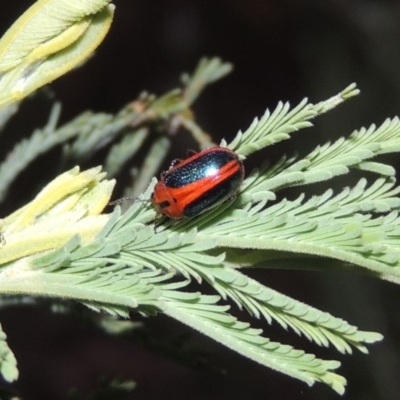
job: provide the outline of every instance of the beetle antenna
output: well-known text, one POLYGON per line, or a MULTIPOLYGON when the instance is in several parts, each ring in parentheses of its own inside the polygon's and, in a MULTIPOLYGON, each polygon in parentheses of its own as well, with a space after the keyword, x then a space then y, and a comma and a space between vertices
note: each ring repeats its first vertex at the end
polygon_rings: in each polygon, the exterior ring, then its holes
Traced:
POLYGON ((127 200, 143 201, 145 200, 142 200, 137 197, 124 197, 113 201, 108 204, 111 205, 117 205, 127 200))

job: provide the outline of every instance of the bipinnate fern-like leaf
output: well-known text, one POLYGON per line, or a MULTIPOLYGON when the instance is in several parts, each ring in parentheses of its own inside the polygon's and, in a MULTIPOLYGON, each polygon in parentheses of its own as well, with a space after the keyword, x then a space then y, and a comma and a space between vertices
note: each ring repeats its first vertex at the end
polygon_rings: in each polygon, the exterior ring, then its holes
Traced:
MULTIPOLYGON (((350 353, 352 346, 367 353, 366 344, 381 340, 379 333, 361 331, 344 321, 281 294, 249 278, 240 271, 242 257, 235 260, 235 249, 257 252, 258 262, 272 262, 267 258, 271 250, 327 257, 352 263, 394 281, 400 281, 397 269, 400 257, 397 247, 398 218, 395 212, 399 208, 398 189, 394 187, 393 169, 384 164, 370 161, 373 156, 399 150, 399 122, 395 119, 377 128, 363 129, 347 138, 319 147, 302 159, 284 157, 276 164, 250 173, 237 197, 196 219, 163 224, 156 232, 152 224, 156 213, 147 202, 137 202, 122 216, 118 207, 110 214, 101 214, 110 198, 114 182, 105 180, 105 175, 97 167, 81 173, 78 168, 71 169, 50 182, 31 202, 0 221, 0 293, 44 296, 78 300, 96 312, 105 312, 115 317, 128 318, 132 309, 147 315, 162 312, 190 326, 254 361, 308 383, 323 382, 339 393, 344 393, 345 379, 334 372, 339 366, 338 361, 326 361, 284 344, 272 342, 247 323, 240 322, 229 313, 229 305, 219 303, 229 299, 252 316, 280 324, 322 346, 333 345, 338 351, 350 353), (371 171, 382 175, 370 186, 362 179, 356 187, 335 195, 331 190, 307 200, 305 194, 295 200, 277 199, 278 190, 328 179, 349 172, 350 168, 371 171), (192 279, 212 286, 221 296, 214 296, 184 291, 192 279), (374 212, 387 213, 376 218, 374 212)), ((114 7, 106 0, 71 1, 59 0, 39 0, 13 25, 0 42, 0 108, 12 104, 84 61, 103 39, 111 24, 114 7)), ((184 89, 173 90, 160 97, 144 95, 116 115, 85 113, 60 129, 56 127, 60 110, 59 104, 54 107, 46 127, 15 148, 10 159, 0 166, 0 192, 3 197, 15 176, 39 154, 74 138, 74 143, 64 147, 63 165, 83 160, 98 143, 110 143, 125 128, 132 127, 135 133, 115 146, 109 154, 107 163, 115 174, 137 150, 149 133, 146 125, 158 120, 174 125, 179 120, 205 143, 209 142, 194 121, 189 108, 204 87, 229 73, 231 65, 214 58, 201 60, 193 75, 184 75, 184 89), (122 148, 124 155, 116 159, 122 148)), ((292 133, 311 126, 311 121, 359 92, 352 84, 338 95, 315 105, 305 100, 292 109, 289 103, 279 103, 276 109, 255 120, 247 130, 239 133, 229 146, 244 158, 254 152, 290 137, 292 133)), ((18 374, 15 359, 1 331, 2 358, 0 364, 0 372, 7 381, 15 380, 18 374)), ((139 189, 158 166, 155 162, 151 169, 144 164, 139 189)), ((11 105, 0 116, 0 125, 4 126, 17 106, 11 105)), ((161 139, 151 154, 159 154, 160 147, 169 148, 161 139)), ((148 200, 155 181, 140 200, 148 200)))
MULTIPOLYGON (((367 353, 366 344, 381 340, 381 334, 362 331, 342 320, 277 292, 251 279, 238 270, 246 256, 235 258, 235 249, 258 252, 258 264, 269 261, 268 252, 279 251, 326 257, 353 263, 395 281, 398 275, 396 268, 399 258, 394 244, 399 221, 394 212, 399 208, 398 189, 392 176, 381 176, 370 186, 364 178, 353 188, 347 188, 335 195, 332 190, 308 199, 303 195, 294 200, 277 199, 278 189, 309 182, 307 172, 329 171, 326 177, 333 177, 347 145, 356 156, 348 158, 347 167, 356 166, 377 154, 384 135, 393 142, 399 132, 395 124, 385 124, 386 128, 379 128, 370 134, 368 142, 344 140, 337 143, 340 151, 327 147, 302 160, 284 158, 276 164, 249 173, 237 198, 195 219, 165 223, 155 230, 151 223, 156 215, 149 202, 138 201, 122 216, 118 207, 109 215, 98 216, 110 196, 112 184, 106 182, 98 169, 81 174, 74 169, 47 186, 35 200, 3 221, 2 233, 5 239, 1 254, 0 292, 5 293, 25 293, 76 299, 96 311, 104 311, 118 317, 127 317, 132 309, 145 313, 163 312, 189 325, 253 360, 311 384, 316 381, 324 382, 340 393, 344 391, 344 379, 333 372, 340 365, 335 361, 324 361, 286 345, 271 342, 250 326, 238 321, 228 313, 229 307, 218 303, 219 297, 181 291, 193 279, 200 283, 206 282, 218 292, 223 300, 229 299, 254 317, 277 323, 323 346, 333 345, 339 352, 350 353, 352 346, 367 353), (52 247, 33 247, 28 254, 18 250, 29 233, 38 231, 45 240, 67 215, 81 221, 81 232, 65 232, 52 247), (91 218, 103 217, 101 226, 93 226, 91 218), (88 236, 85 230, 90 225, 96 234, 88 236), (376 217, 373 213, 382 212, 387 214, 376 217)), ((330 107, 304 103, 293 109, 279 105, 277 111, 269 112, 236 140, 237 152, 244 154, 286 138, 301 127, 309 126, 309 120, 330 107), (257 145, 252 147, 252 136, 257 145)), ((141 200, 150 199, 153 183, 143 195, 141 200)))
MULTIPOLYGON (((219 302, 230 300, 254 317, 277 323, 322 346, 332 345, 342 353, 350 353, 353 347, 367 353, 366 344, 381 340, 381 334, 362 331, 340 319, 281 294, 246 276, 238 268, 251 266, 252 257, 234 257, 238 248, 256 254, 257 264, 274 262, 268 256, 273 252, 322 256, 350 263, 398 283, 400 254, 397 250, 399 198, 391 166, 371 161, 373 156, 399 150, 399 121, 395 117, 377 128, 363 129, 333 143, 318 147, 305 158, 284 157, 277 163, 249 173, 237 197, 195 219, 164 223, 155 230, 152 224, 156 213, 148 202, 138 201, 122 216, 118 207, 110 214, 101 214, 110 198, 114 182, 105 180, 104 174, 97 168, 82 172, 75 168, 61 175, 43 189, 34 200, 1 221, 0 266, 0 294, 28 294, 74 299, 97 311, 128 319, 131 309, 148 315, 162 312, 190 326, 254 361, 308 383, 323 382, 339 393, 344 393, 345 379, 334 372, 339 366, 338 361, 326 361, 284 344, 272 342, 248 324, 239 321, 229 313, 229 306, 219 302), (331 190, 308 199, 304 194, 293 200, 277 198, 279 190, 329 179, 349 172, 351 168, 371 171, 381 175, 369 187, 365 179, 335 195, 331 190), (192 279, 211 285, 220 296, 215 296, 183 291, 192 279)), ((56 129, 60 106, 55 106, 46 127, 18 146, 14 151, 20 166, 13 169, 10 162, 3 163, 0 172, 5 192, 14 178, 36 155, 74 137, 76 143, 64 148, 63 161, 65 165, 83 158, 100 139, 104 144, 114 139, 122 129, 132 126, 140 139, 129 136, 109 153, 108 163, 115 174, 149 134, 144 122, 165 121, 183 116, 203 88, 230 71, 231 66, 216 59, 203 59, 192 76, 185 75, 185 89, 171 91, 158 98, 144 95, 130 109, 124 108, 116 117, 105 114, 84 114, 71 124, 56 129), (116 154, 121 147, 125 155, 117 161, 116 154)), ((70 68, 89 54, 108 30, 113 10, 108 1, 98 2, 99 8, 71 19, 71 25, 60 25, 52 37, 36 34, 42 17, 49 20, 55 0, 40 0, 10 31, 0 44, 0 85, 3 89, 0 105, 10 104, 57 76, 46 73, 48 68, 70 68), (40 41, 31 49, 15 47, 18 38, 31 35, 24 25, 29 20, 36 32, 33 38, 40 41)), ((279 103, 276 109, 255 120, 247 130, 240 132, 229 146, 243 158, 270 145, 290 138, 292 133, 311 126, 311 121, 359 92, 352 84, 338 95, 316 105, 305 100, 292 109, 288 103, 279 103)), ((3 336, 3 361, 0 371, 8 381, 17 378, 15 362, 3 336)), ((140 199, 149 200, 154 181, 140 199)), ((151 174, 155 169, 142 168, 151 174)))

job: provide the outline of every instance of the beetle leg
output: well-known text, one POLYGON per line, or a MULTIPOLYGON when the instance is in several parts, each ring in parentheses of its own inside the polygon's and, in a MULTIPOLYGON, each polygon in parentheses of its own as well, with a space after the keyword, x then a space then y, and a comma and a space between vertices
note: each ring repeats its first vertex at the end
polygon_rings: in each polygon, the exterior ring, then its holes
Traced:
POLYGON ((181 160, 183 159, 174 159, 170 164, 169 170, 170 169, 174 167, 183 161, 181 160))

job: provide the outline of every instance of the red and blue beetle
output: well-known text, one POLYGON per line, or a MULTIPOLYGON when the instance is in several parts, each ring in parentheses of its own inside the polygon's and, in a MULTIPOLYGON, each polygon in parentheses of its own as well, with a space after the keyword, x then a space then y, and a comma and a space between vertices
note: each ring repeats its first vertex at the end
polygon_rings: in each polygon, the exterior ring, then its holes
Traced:
MULTIPOLYGON (((180 219, 184 217, 194 217, 213 208, 226 201, 235 197, 243 181, 245 172, 243 163, 235 152, 227 148, 217 146, 198 152, 188 151, 189 157, 182 160, 178 159, 173 161, 169 169, 161 174, 160 179, 155 186, 150 199, 158 214, 174 219, 180 219)), ((112 205, 117 204, 129 198, 123 198, 109 203, 112 205)))
POLYGON ((194 217, 217 206, 227 200, 235 197, 243 181, 245 172, 243 163, 235 152, 223 147, 213 147, 199 152, 190 151, 187 159, 173 161, 168 171, 161 174, 161 178, 157 183, 151 196, 151 201, 157 212, 170 218, 177 219, 185 217, 194 217))

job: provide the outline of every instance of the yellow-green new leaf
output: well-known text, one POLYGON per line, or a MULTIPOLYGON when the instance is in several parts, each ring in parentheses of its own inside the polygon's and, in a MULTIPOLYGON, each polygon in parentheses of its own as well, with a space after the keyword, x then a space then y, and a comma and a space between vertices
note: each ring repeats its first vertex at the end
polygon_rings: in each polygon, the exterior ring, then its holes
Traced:
POLYGON ((115 183, 114 179, 110 181, 104 179, 105 175, 99 167, 80 172, 78 167, 75 168, 60 175, 51 182, 29 203, 12 214, 1 220, 1 233, 4 241, 0 254, 0 266, 22 258, 64 246, 73 236, 79 234, 83 243, 91 242, 109 220, 109 215, 100 214, 109 201, 115 183))
POLYGON ((107 0, 39 0, 26 11, 11 27, 0 40, 0 108, 21 99, 40 87, 50 82, 69 71, 87 59, 104 38, 110 27, 115 7, 107 0))

